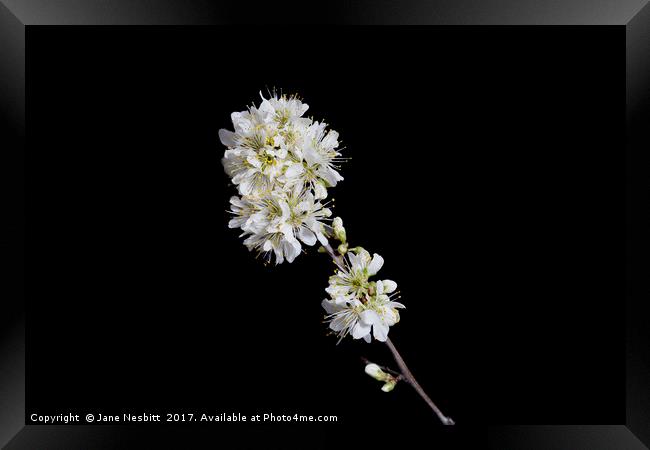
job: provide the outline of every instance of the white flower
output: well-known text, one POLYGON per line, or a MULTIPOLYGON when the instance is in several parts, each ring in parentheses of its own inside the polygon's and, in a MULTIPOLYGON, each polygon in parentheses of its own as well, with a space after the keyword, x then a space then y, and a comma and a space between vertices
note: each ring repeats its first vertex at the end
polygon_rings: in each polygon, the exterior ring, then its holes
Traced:
POLYGON ((328 241, 325 235, 327 232, 324 220, 331 216, 331 210, 323 206, 320 202, 316 201, 314 196, 311 192, 307 191, 290 203, 290 215, 289 222, 296 236, 307 245, 314 245, 317 239, 323 245, 328 245, 328 241))
POLYGON ((380 255, 376 254, 371 258, 369 253, 361 247, 347 253, 347 259, 344 259, 344 267, 339 268, 334 275, 330 277, 329 285, 326 291, 332 298, 323 300, 322 305, 326 311, 330 329, 337 333, 339 341, 349 333, 355 339, 363 338, 367 343, 371 341, 371 331, 374 338, 380 341, 386 341, 390 327, 399 321, 398 308, 404 308, 403 304, 390 300, 398 285, 393 280, 385 280, 374 282, 369 281, 369 277, 375 275, 383 265, 383 259, 380 255))
MULTIPOLYGON (((376 282, 376 293, 371 302, 372 306, 386 325, 391 326, 399 322, 400 318, 397 308, 406 308, 403 304, 391 300, 391 294, 396 290, 397 284, 391 280, 385 280, 376 282)), ((386 334, 388 333, 388 329, 386 327, 386 334)))
POLYGON ((271 252, 275 255, 276 263, 291 262, 298 256, 302 248, 301 242, 312 247, 318 240, 323 245, 327 245, 328 241, 326 236, 328 227, 324 222, 331 215, 331 211, 315 200, 313 195, 310 191, 302 192, 291 192, 276 192, 257 200, 252 201, 246 198, 233 197, 231 200, 232 208, 231 212, 236 216, 228 223, 232 227, 240 227, 244 232, 241 236, 248 236, 243 243, 251 250, 255 250, 259 253, 270 256, 271 252))
MULTIPOLYGON (((367 325, 372 325, 372 329, 374 338, 380 341, 386 341, 389 331, 389 327, 395 325, 400 319, 399 313, 396 308, 405 308, 405 306, 399 302, 391 301, 388 295, 383 295, 377 294, 369 300, 366 305, 366 315, 362 318, 367 325)), ((378 287, 381 282, 377 282, 378 287)))
POLYGON ((273 120, 275 121, 278 127, 283 128, 288 127, 296 123, 298 119, 302 117, 304 113, 308 110, 309 106, 300 101, 297 96, 288 96, 282 95, 279 97, 274 94, 268 101, 272 107, 274 112, 273 120))
MULTIPOLYGON (((270 195, 254 202, 253 207, 233 209, 233 213, 241 214, 236 223, 244 222, 240 228, 244 231, 241 236, 249 236, 243 241, 249 250, 255 250, 259 253, 269 257, 273 252, 278 264, 285 260, 292 262, 301 250, 301 245, 296 239, 291 228, 287 223, 290 213, 286 200, 278 195, 270 195)), ((247 202, 246 198, 240 201, 247 202)))
POLYGON ((303 117, 308 108, 298 97, 274 94, 268 99, 263 97, 259 106, 252 105, 247 111, 235 112, 231 114, 234 131, 223 129, 219 131, 219 138, 226 147, 222 161, 225 171, 237 187, 239 196, 231 199, 231 211, 234 216, 228 225, 232 228, 241 228, 247 248, 269 255, 274 254, 278 264, 284 261, 292 262, 300 252, 303 244, 314 245, 317 240, 323 245, 327 245, 327 235, 332 228, 323 222, 328 221, 332 212, 317 201, 327 197, 327 188, 343 179, 333 167, 339 159, 338 146, 338 133, 327 129, 325 124, 303 117))
POLYGON ((371 258, 370 254, 364 249, 358 249, 357 253, 350 251, 347 255, 347 259, 344 259, 344 267, 339 268, 334 275, 330 277, 329 283, 330 285, 326 290, 331 296, 346 295, 352 294, 358 296, 367 293, 370 285, 368 280, 370 276, 375 275, 383 265, 383 259, 380 255, 376 254, 371 258))
POLYGON ((285 200, 281 201, 281 206, 283 210, 284 223, 289 227, 290 233, 304 243, 310 246, 314 245, 318 241, 323 245, 327 245, 328 241, 326 235, 328 226, 323 222, 331 216, 331 211, 316 200, 312 192, 308 191, 300 192, 295 191, 287 193, 285 200))
MULTIPOLYGON (((337 182, 344 180, 337 170, 337 163, 342 160, 339 152, 335 150, 338 146, 338 133, 332 130, 325 132, 326 123, 316 123, 312 124, 308 131, 309 139, 304 148, 303 153, 305 169, 303 176, 303 182, 311 185, 322 184, 326 187, 336 186, 337 182)), ((326 195, 326 190, 322 190, 320 195, 326 195)))
POLYGON ((254 202, 247 198, 241 198, 234 196, 230 198, 231 208, 230 212, 235 216, 229 221, 228 228, 240 228, 245 231, 253 233, 261 231, 260 224, 254 220, 258 216, 254 216, 260 212, 261 208, 259 203, 254 202))
POLYGON ((226 150, 222 161, 227 174, 231 176, 234 184, 238 186, 239 194, 258 197, 266 194, 272 190, 275 184, 275 180, 285 172, 293 163, 286 159, 287 150, 276 146, 271 142, 255 149, 242 147, 226 150))
POLYGON ((369 334, 370 329, 369 325, 362 321, 361 314, 364 312, 363 303, 357 299, 340 296, 332 300, 324 299, 322 305, 328 314, 329 326, 339 337, 339 341, 347 335, 351 333, 354 339, 364 338, 368 343, 370 340, 369 334))
POLYGON ((304 245, 313 246, 318 242, 329 249, 328 236, 332 235, 341 242, 337 249, 342 258, 341 266, 330 279, 326 291, 331 298, 323 300, 322 305, 328 314, 329 326, 341 338, 349 334, 355 339, 386 341, 390 327, 399 321, 399 310, 403 305, 391 299, 398 285, 390 280, 370 281, 383 265, 383 258, 377 254, 371 255, 365 250, 359 247, 350 250, 342 220, 336 217, 330 226, 331 211, 319 201, 327 197, 327 189, 344 179, 338 172, 338 163, 343 160, 339 151, 338 132, 328 129, 326 124, 303 117, 308 108, 298 97, 273 94, 269 99, 263 97, 259 106, 252 105, 247 110, 230 114, 234 131, 221 129, 218 136, 226 148, 222 161, 225 170, 240 193, 230 199, 232 217, 228 227, 241 229, 246 247, 261 254, 268 261, 273 255, 277 264, 287 261, 292 263, 301 252, 304 245))
MULTIPOLYGON (((265 232, 261 234, 252 234, 243 242, 249 250, 257 250, 259 254, 269 255, 273 252, 277 264, 283 263, 285 259, 289 262, 293 262, 299 254, 301 250, 301 245, 295 238, 287 225, 274 230, 265 232)), ((267 261, 271 257, 265 257, 267 261)))

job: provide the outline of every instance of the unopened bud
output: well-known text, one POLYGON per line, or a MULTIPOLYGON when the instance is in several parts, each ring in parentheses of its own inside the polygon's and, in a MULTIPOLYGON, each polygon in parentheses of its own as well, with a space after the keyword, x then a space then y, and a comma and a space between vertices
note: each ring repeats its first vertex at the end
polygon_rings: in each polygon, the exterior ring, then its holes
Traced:
POLYGON ((332 224, 335 237, 342 243, 346 243, 346 232, 341 218, 336 216, 333 220, 332 224))
POLYGON ((325 247, 321 246, 317 249, 318 254, 319 253, 327 253, 327 251, 325 247))
POLYGON ((385 372, 377 365, 373 363, 370 363, 365 366, 365 372, 370 376, 379 381, 385 382, 381 389, 385 392, 389 392, 392 391, 399 380, 395 377, 390 374, 385 372))
POLYGON ((365 372, 370 376, 379 381, 386 381, 386 377, 389 375, 384 372, 383 372, 379 366, 373 363, 370 363, 365 366, 365 372))
POLYGON ((348 245, 347 243, 343 243, 338 246, 338 251, 341 255, 345 255, 348 249, 348 245))

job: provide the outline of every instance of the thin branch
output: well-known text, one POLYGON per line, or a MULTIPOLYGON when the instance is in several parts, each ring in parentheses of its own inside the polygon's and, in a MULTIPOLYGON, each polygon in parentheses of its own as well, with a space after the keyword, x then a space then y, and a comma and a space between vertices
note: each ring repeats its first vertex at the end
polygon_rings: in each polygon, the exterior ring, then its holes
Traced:
POLYGON ((332 249, 331 245, 328 242, 328 244, 324 246, 324 247, 329 255, 340 270, 344 270, 344 266, 343 257, 336 252, 336 251, 332 249))
POLYGON ((455 423, 452 419, 444 415, 436 405, 429 397, 424 390, 419 384, 411 372, 401 356, 392 342, 388 337, 386 343, 392 354, 401 371, 403 376, 416 391, 431 408, 436 414, 444 425, 454 425, 455 423))

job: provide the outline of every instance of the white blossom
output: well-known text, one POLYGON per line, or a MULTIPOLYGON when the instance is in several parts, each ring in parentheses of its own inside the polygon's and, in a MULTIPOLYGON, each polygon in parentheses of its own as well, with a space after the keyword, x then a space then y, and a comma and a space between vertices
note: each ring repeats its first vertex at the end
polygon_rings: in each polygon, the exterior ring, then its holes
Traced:
POLYGON ((322 305, 326 312, 330 327, 341 339, 349 334, 355 339, 363 338, 367 342, 371 342, 371 336, 380 341, 386 341, 390 326, 396 324, 400 319, 398 308, 405 308, 403 304, 392 300, 398 285, 392 280, 369 281, 370 277, 376 275, 383 265, 383 258, 377 254, 371 256, 365 249, 357 248, 347 253, 344 263, 329 280, 329 285, 326 291, 331 297, 322 301, 322 305))
MULTIPOLYGON (((387 341, 390 328, 400 321, 399 309, 406 308, 398 300, 397 283, 389 279, 373 279, 384 265, 384 259, 376 253, 372 255, 362 247, 350 247, 341 217, 331 219, 332 213, 324 199, 328 197, 328 190, 342 180, 339 164, 344 161, 339 148, 339 135, 326 124, 303 116, 309 107, 299 97, 274 94, 267 99, 260 92, 261 102, 245 110, 231 113, 232 130, 219 129, 219 139, 226 148, 221 163, 239 194, 230 198, 230 213, 229 228, 239 229, 246 247, 268 261, 274 259, 276 263, 293 262, 306 246, 320 245, 317 252, 329 255, 337 267, 325 290, 329 296, 321 302, 329 328, 341 339, 348 335, 355 339, 387 341), (330 237, 339 243, 335 250, 329 241, 330 237)), ((394 347, 389 345, 402 370, 401 374, 372 363, 366 364, 365 373, 383 383, 382 391, 391 392, 400 380, 405 379, 411 382, 444 423, 453 425, 453 421, 442 414, 421 390, 394 347)))
POLYGON ((230 228, 241 228, 245 246, 265 255, 275 255, 275 263, 291 262, 300 254, 303 244, 310 246, 318 242, 327 246, 327 237, 331 231, 330 221, 331 211, 319 202, 327 196, 327 189, 343 179, 337 170, 341 155, 338 151, 338 133, 328 129, 326 124, 303 116, 309 107, 296 96, 274 95, 267 99, 263 98, 259 106, 252 105, 245 111, 231 113, 234 131, 221 129, 219 135, 221 143, 227 147, 222 160, 225 171, 237 187, 239 196, 231 199, 231 212, 234 217, 229 223, 230 228))
POLYGON ((277 264, 285 261, 292 262, 300 254, 302 247, 301 242, 309 246, 314 245, 317 241, 324 245, 329 244, 326 235, 330 233, 330 226, 325 223, 331 215, 331 211, 314 198, 313 193, 306 191, 277 192, 259 199, 247 197, 231 197, 232 213, 235 217, 228 223, 231 228, 237 227, 243 230, 244 243, 249 249, 268 256, 274 253, 277 264))
POLYGON ((366 250, 361 248, 356 253, 351 251, 347 255, 344 267, 339 268, 334 275, 330 277, 329 286, 325 291, 334 297, 341 295, 347 296, 351 294, 359 296, 368 292, 369 284, 369 277, 376 274, 380 270, 383 265, 383 258, 376 253, 372 258, 366 250))

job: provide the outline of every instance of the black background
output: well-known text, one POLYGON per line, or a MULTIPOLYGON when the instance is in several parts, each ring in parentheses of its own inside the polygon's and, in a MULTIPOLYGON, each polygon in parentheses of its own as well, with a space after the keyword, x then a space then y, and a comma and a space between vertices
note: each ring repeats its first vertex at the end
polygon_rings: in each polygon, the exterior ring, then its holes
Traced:
POLYGON ((398 281, 407 308, 390 334, 418 379, 440 407, 461 425, 543 423, 620 423, 624 421, 623 208, 624 56, 624 31, 611 28, 307 28, 270 25, 256 28, 139 28, 31 29, 28 34, 27 275, 27 412, 54 413, 81 407, 107 412, 144 409, 337 414, 340 423, 320 426, 327 431, 377 422, 377 414, 396 427, 437 427, 425 404, 405 385, 386 395, 363 371, 360 355, 389 365, 391 356, 383 346, 327 337, 320 306, 331 262, 312 250, 292 264, 266 268, 243 248, 236 231, 227 229, 227 200, 235 192, 221 168, 217 129, 231 126, 228 115, 259 99, 257 91, 275 87, 300 94, 310 106, 309 114, 338 130, 351 160, 341 171, 346 179, 332 193, 352 243, 382 254, 387 262, 379 275, 398 281))

